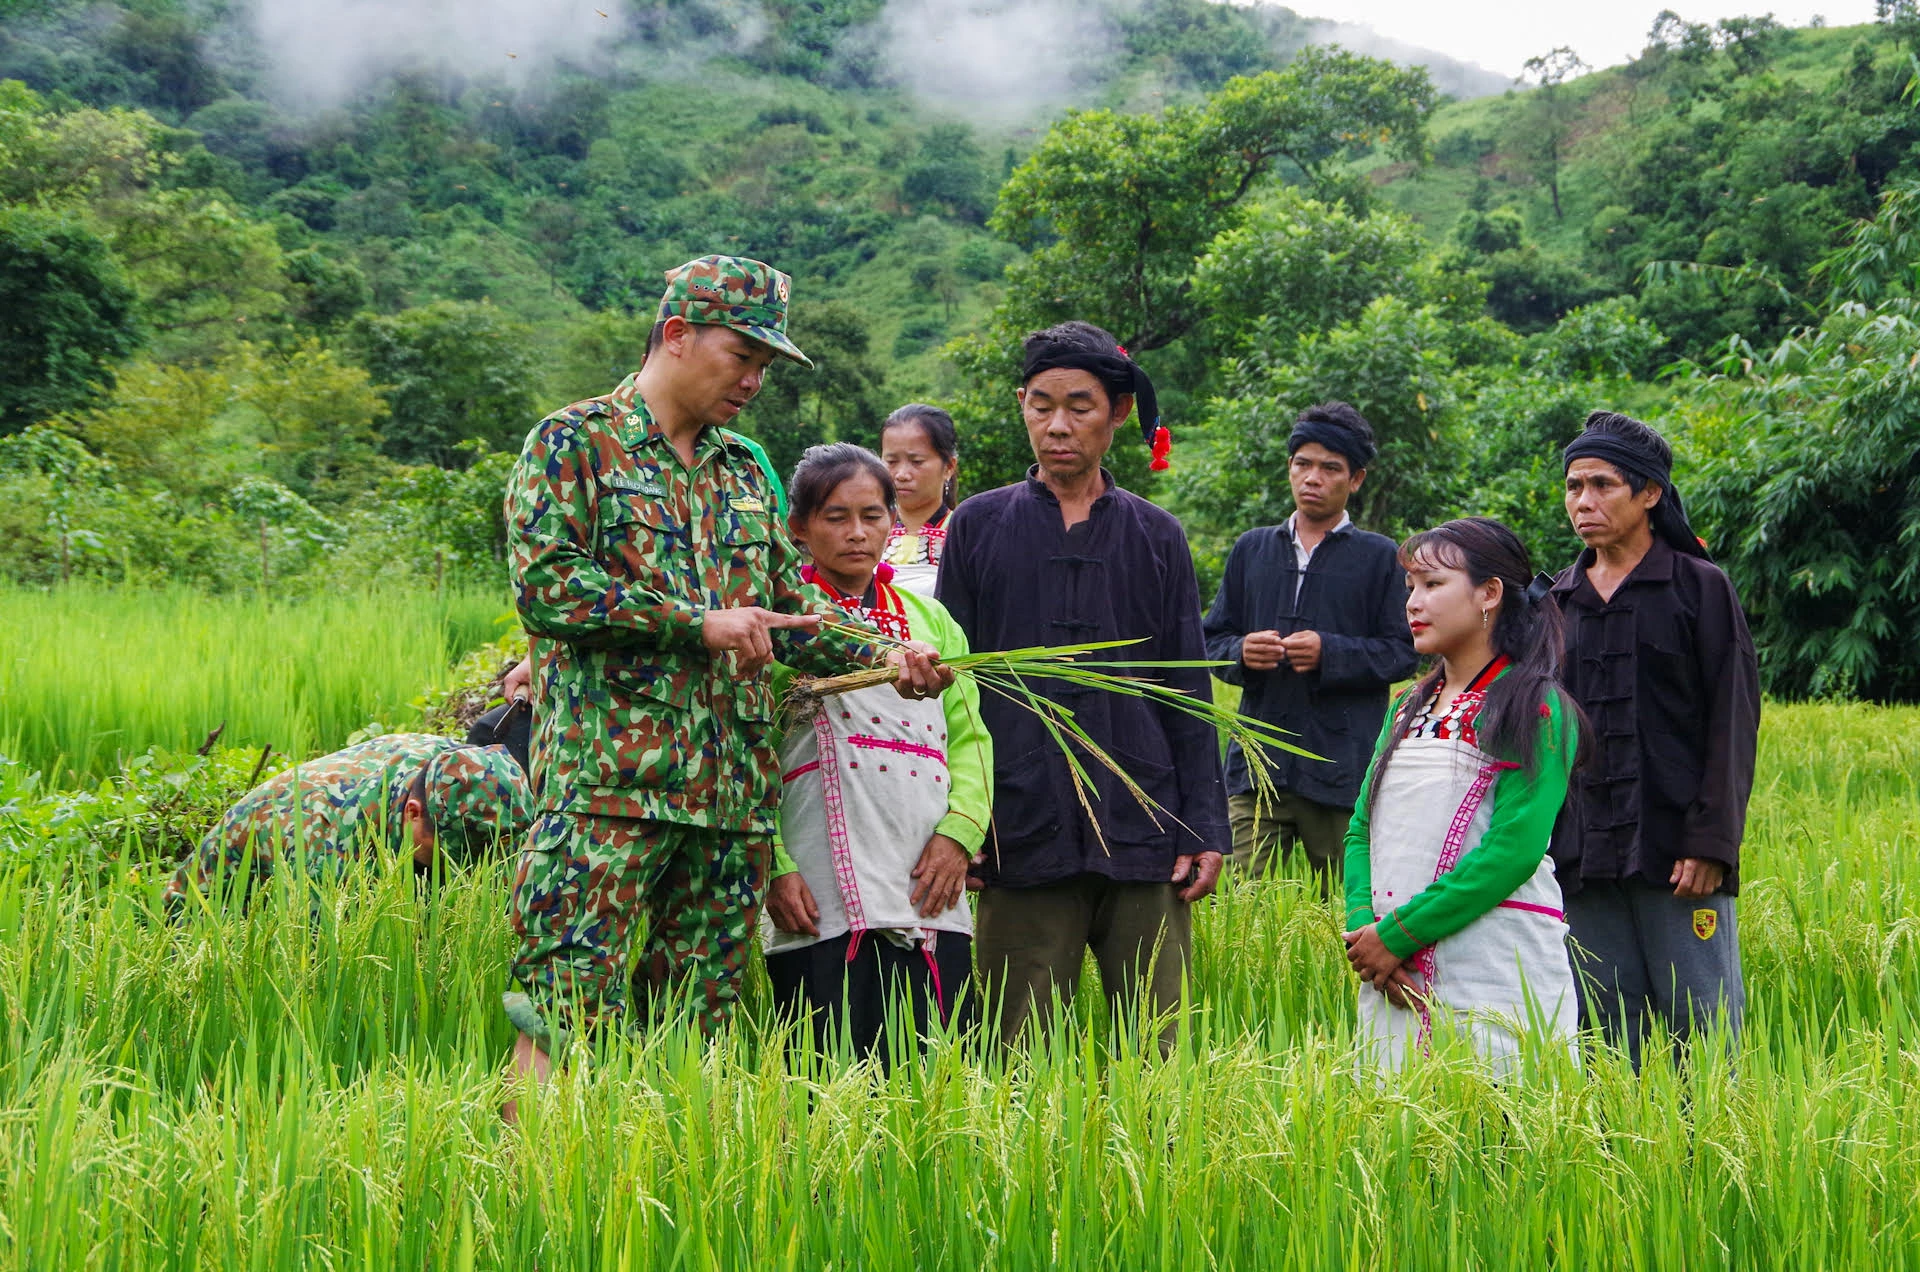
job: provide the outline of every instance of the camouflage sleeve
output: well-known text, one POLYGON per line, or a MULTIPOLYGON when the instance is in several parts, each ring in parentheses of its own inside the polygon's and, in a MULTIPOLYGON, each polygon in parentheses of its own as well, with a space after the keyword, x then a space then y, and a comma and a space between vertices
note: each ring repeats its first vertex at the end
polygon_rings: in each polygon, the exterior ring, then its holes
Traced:
POLYGON ((593 471, 590 450, 575 422, 549 419, 530 434, 506 486, 505 512, 516 606, 524 627, 532 634, 569 643, 638 645, 663 651, 701 649, 703 612, 692 604, 614 579, 596 554, 598 484, 593 471))
MULTIPOLYGON (((773 633, 777 659, 795 670, 814 676, 838 675, 871 666, 884 658, 884 650, 878 642, 866 640, 823 628, 815 635, 787 629, 773 633)), ((801 555, 783 527, 774 526, 770 547, 772 609, 789 614, 817 614, 848 626, 864 629, 869 625, 841 609, 821 589, 801 579, 801 555)))
POLYGON ((272 872, 274 855, 273 839, 244 803, 228 811, 219 825, 210 830, 171 878, 162 895, 162 906, 168 917, 176 921, 183 919, 190 897, 196 894, 217 906, 225 899, 225 893, 236 892, 243 896, 265 882, 272 872))

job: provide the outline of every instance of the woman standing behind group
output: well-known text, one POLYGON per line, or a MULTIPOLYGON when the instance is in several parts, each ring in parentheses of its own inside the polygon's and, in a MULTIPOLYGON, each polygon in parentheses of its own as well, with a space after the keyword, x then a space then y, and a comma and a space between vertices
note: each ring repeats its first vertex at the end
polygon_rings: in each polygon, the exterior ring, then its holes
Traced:
POLYGON ((1390 711, 1346 838, 1347 957, 1362 980, 1358 1028, 1381 1066, 1398 1068, 1427 1051, 1436 1022, 1461 1032, 1502 1072, 1512 1069, 1527 1031, 1542 1030, 1550 1044, 1572 1048, 1577 1010, 1561 896, 1547 852, 1579 745, 1578 709, 1554 678, 1561 642, 1560 613, 1534 578, 1526 548, 1506 526, 1486 518, 1465 518, 1410 537, 1399 551, 1409 586, 1407 613, 1417 651, 1435 660, 1433 668, 1390 711))
POLYGON ((882 427, 881 456, 893 480, 898 505, 882 559, 894 569, 896 586, 932 597, 944 546, 947 520, 957 502, 956 483, 958 453, 956 427, 948 412, 928 404, 912 403, 894 410, 882 427))
MULTIPOLYGON (((857 1055, 891 1059, 885 1039, 924 1037, 935 1021, 949 1021, 972 976, 972 915, 965 898, 967 872, 990 819, 992 752, 973 683, 962 677, 939 699, 905 700, 889 684, 825 696, 788 723, 780 751, 783 774, 780 839, 762 925, 769 977, 779 1007, 809 1015, 821 1050, 845 1036, 857 1055)), ((789 529, 812 558, 803 575, 848 611, 892 639, 926 641, 948 660, 968 653, 966 637, 938 601, 896 587, 894 570, 879 559, 895 520, 895 490, 886 465, 863 447, 838 442, 806 450, 789 483, 789 529)), ((776 667, 776 694, 783 697, 792 675, 776 667)))

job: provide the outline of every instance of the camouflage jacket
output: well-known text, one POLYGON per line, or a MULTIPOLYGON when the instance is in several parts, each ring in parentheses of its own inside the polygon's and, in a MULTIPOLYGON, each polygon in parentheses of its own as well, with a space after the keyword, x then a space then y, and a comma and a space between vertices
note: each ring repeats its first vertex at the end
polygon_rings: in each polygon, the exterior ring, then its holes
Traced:
POLYGON ((305 853, 308 873, 315 880, 339 873, 350 861, 377 853, 401 851, 406 832, 400 817, 411 781, 435 755, 464 745, 453 738, 423 734, 393 734, 374 738, 298 765, 253 789, 232 807, 174 874, 162 897, 168 912, 178 915, 185 906, 190 884, 211 899, 222 877, 245 889, 266 882, 280 858, 305 853), (239 877, 251 853, 251 876, 242 884, 239 877))
MULTIPOLYGON (((741 438, 711 426, 699 434, 690 470, 652 418, 631 375, 613 393, 574 404, 546 418, 530 435, 508 484, 505 507, 518 612, 532 640, 536 679, 533 772, 535 809, 639 818, 771 834, 777 825, 780 788, 771 675, 739 676, 730 656, 713 659, 701 640, 706 611, 753 606, 789 613, 839 614, 825 594, 800 579, 800 554, 776 518, 771 482, 741 438)), ((789 631, 773 633, 777 659, 814 674, 838 674, 873 662, 878 647, 831 633, 810 636, 789 631)))

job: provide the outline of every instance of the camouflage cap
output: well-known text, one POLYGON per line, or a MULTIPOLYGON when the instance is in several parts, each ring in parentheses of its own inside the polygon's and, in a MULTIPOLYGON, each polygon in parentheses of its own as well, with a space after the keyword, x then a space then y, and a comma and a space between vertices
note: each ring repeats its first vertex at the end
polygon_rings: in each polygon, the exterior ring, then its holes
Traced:
POLYGON ((773 348, 778 353, 811 369, 813 365, 786 334, 787 310, 791 287, 791 277, 764 263, 746 258, 712 255, 689 262, 665 274, 667 286, 655 321, 677 316, 691 323, 725 326, 773 348))
POLYGON ((426 767, 427 813, 447 855, 462 859, 499 841, 514 845, 532 823, 532 806, 527 782, 519 766, 502 747, 461 746, 434 757, 426 767))

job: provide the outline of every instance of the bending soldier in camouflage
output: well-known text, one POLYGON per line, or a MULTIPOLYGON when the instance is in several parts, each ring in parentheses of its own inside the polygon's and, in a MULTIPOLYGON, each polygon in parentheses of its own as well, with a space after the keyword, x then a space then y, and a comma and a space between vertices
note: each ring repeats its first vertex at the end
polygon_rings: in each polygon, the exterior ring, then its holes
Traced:
POLYGON ((438 851, 455 860, 471 859, 504 839, 517 841, 531 820, 529 793, 518 765, 501 749, 466 746, 448 737, 396 733, 375 738, 293 767, 254 789, 234 805, 177 871, 162 894, 168 916, 179 919, 191 903, 219 902, 230 892, 242 898, 267 882, 280 860, 304 858, 306 874, 314 882, 343 875, 351 863, 381 854, 409 853, 418 868, 427 868, 438 851))
MULTIPOLYGON (((811 366, 785 333, 789 277, 757 261, 709 256, 672 270, 642 368, 608 395, 576 403, 546 418, 530 435, 507 487, 506 514, 519 613, 532 639, 536 819, 508 906, 520 944, 506 1010, 521 1032, 514 1065, 544 1080, 552 1054, 580 1027, 615 1024, 625 1013, 632 925, 644 916, 649 930, 638 977, 657 1011, 676 994, 709 1034, 729 1017, 753 935, 778 812, 779 775, 769 661, 830 675, 874 662, 879 646, 819 628, 832 602, 799 576, 801 560, 775 513, 773 484, 748 442, 724 428, 756 394, 775 355, 811 366)), ((889 652, 907 696, 934 696, 953 678, 922 646, 889 652)))

